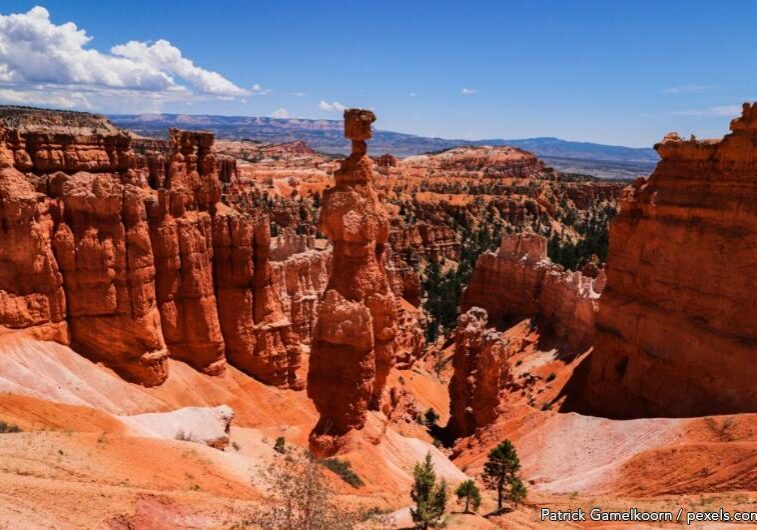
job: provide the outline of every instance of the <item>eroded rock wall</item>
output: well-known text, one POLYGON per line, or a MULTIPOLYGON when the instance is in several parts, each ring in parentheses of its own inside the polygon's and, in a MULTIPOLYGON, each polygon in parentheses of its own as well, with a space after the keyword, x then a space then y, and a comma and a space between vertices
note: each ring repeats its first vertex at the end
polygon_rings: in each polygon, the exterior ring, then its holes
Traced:
POLYGON ((40 338, 65 343, 69 342, 68 326, 65 320, 66 308, 62 276, 52 250, 53 220, 50 210, 51 202, 46 196, 35 191, 34 187, 14 165, 14 154, 5 146, 3 130, 0 124, 0 331, 24 331, 40 338))
POLYGON ((587 350, 593 343, 595 318, 598 307, 598 300, 604 286, 604 276, 601 272, 596 279, 585 275, 578 271, 565 271, 561 266, 553 264, 547 256, 547 240, 542 236, 526 233, 504 235, 498 253, 486 252, 478 258, 470 283, 463 295, 461 302, 462 312, 476 306, 487 310, 491 326, 502 327, 524 318, 533 318, 544 330, 565 341, 575 352, 587 350))
POLYGON ((757 410, 757 364, 757 307, 754 303, 757 281, 757 105, 745 104, 742 116, 732 121, 731 132, 721 140, 684 140, 674 133, 655 146, 662 159, 648 180, 638 180, 611 227, 606 287, 597 321, 596 343, 585 394, 594 412, 616 417, 708 415, 722 413, 751 412, 757 410))
POLYGON ((299 343, 276 292, 270 264, 268 222, 266 216, 240 212, 221 202, 223 173, 233 179, 235 166, 220 162, 212 150, 212 134, 171 130, 169 142, 142 139, 133 150, 130 137, 99 116, 24 109, 4 109, 3 120, 12 122, 14 129, 0 128, 0 331, 26 332, 40 338, 72 344, 77 351, 116 370, 126 378, 149 386, 166 380, 169 354, 213 376, 224 372, 227 351, 235 364, 266 383, 299 388, 296 372, 299 365, 299 343))

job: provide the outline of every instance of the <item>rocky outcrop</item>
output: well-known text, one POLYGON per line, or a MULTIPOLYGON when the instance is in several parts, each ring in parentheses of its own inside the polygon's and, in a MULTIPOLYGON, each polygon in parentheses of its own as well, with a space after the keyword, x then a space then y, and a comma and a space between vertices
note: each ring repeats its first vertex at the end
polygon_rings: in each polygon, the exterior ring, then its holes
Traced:
POLYGON ((317 316, 318 302, 326 288, 330 275, 332 253, 331 249, 317 250, 312 236, 296 234, 292 229, 287 228, 272 241, 271 250, 272 284, 276 288, 278 298, 281 302, 283 310, 291 322, 293 330, 302 344, 310 344, 317 316))
POLYGON ((294 322, 309 330, 315 320, 315 316, 304 311, 303 322, 293 320, 293 316, 299 316, 290 299, 285 299, 282 294, 291 294, 292 299, 306 298, 309 294, 303 284, 291 285, 291 293, 285 290, 287 273, 282 276, 270 258, 271 241, 267 218, 262 216, 254 217, 220 205, 214 219, 213 233, 218 311, 223 336, 226 342, 226 354, 233 365, 267 384, 297 389, 302 388, 303 383, 297 372, 301 359, 299 329, 294 322))
POLYGON ((215 162, 210 153, 213 137, 208 133, 195 133, 171 130, 172 155, 166 186, 158 191, 157 202, 150 204, 150 235, 155 254, 156 288, 164 335, 173 356, 208 374, 220 374, 225 370, 224 343, 217 312, 213 275, 212 214, 220 197, 220 183, 215 172, 215 162))
POLYGON ((254 212, 243 213, 221 202, 224 170, 233 178, 234 166, 222 163, 212 150, 212 134, 171 130, 169 142, 145 139, 134 140, 101 117, 85 114, 2 107, 0 116, 14 127, 0 129, 0 315, 0 332, 21 332, 71 345, 79 352, 116 370, 122 377, 147 385, 161 384, 167 376, 167 355, 178 358, 207 374, 223 374, 227 350, 234 364, 266 383, 297 388, 303 384, 296 374, 300 361, 299 342, 274 284, 269 252, 270 236, 267 217, 254 212))
POLYGON ((684 416, 757 411, 757 397, 755 357, 757 353, 757 308, 753 300, 757 285, 757 104, 744 104, 743 115, 731 122, 731 132, 721 140, 683 140, 673 132, 655 147, 662 159, 648 180, 638 179, 611 227, 606 289, 597 321, 596 342, 584 394, 595 412, 615 417, 684 416))
POLYGON ((301 352, 298 335, 293 331, 291 319, 285 312, 277 291, 273 283, 273 269, 270 259, 271 239, 269 223, 257 225, 255 232, 254 261, 255 272, 253 282, 255 290, 253 309, 255 328, 255 348, 249 373, 254 373, 261 381, 280 386, 287 386, 298 389, 302 388, 303 383, 298 376, 298 370, 300 366, 301 352))
POLYGON ((335 174, 335 186, 324 192, 319 227, 331 240, 333 248, 332 269, 327 288, 321 303, 314 332, 308 377, 308 394, 313 400, 320 417, 310 436, 311 451, 319 455, 332 454, 340 448, 341 438, 350 431, 364 427, 368 407, 379 409, 386 378, 393 362, 397 320, 396 300, 390 288, 385 269, 383 248, 389 236, 389 223, 386 211, 371 183, 373 162, 367 155, 366 140, 371 137, 371 123, 376 119, 372 112, 356 109, 345 110, 345 136, 352 141, 352 152, 335 174))
POLYGON ((508 379, 507 359, 509 355, 508 345, 493 328, 486 329, 488 317, 485 310, 474 306, 459 317, 457 326, 454 333, 453 375, 449 384, 450 404, 450 418, 448 424, 449 432, 455 437, 461 437, 473 434, 476 429, 492 423, 497 418, 500 401, 500 392, 504 389, 508 379))
POLYGON ((66 308, 62 276, 52 250, 53 220, 50 210, 52 201, 37 192, 21 172, 14 168, 14 154, 5 146, 3 129, 0 124, 0 331, 24 331, 43 339, 54 340, 65 344, 69 342, 68 327, 65 320, 66 308))
POLYGON ((420 257, 439 260, 446 259, 459 260, 461 247, 459 239, 455 231, 448 226, 441 224, 436 224, 420 221, 408 226, 392 229, 390 237, 390 242, 393 249, 398 255, 420 257))
POLYGON ((598 300, 605 282, 603 273, 596 278, 586 277, 578 271, 565 271, 561 266, 553 264, 547 256, 547 240, 542 236, 526 233, 504 235, 498 253, 486 252, 478 258, 470 283, 462 296, 461 309, 465 311, 472 307, 482 307, 488 312, 490 324, 499 327, 506 326, 524 318, 534 318, 543 330, 565 341, 575 351, 584 351, 593 344, 595 318, 598 307, 598 300))
POLYGON ((547 168, 541 160, 531 153, 517 148, 506 146, 465 146, 446 150, 439 153, 428 155, 419 155, 406 158, 402 161, 402 165, 409 168, 420 166, 440 171, 446 171, 453 170, 461 175, 487 177, 532 177, 545 173, 550 173, 551 169, 547 168))
POLYGON ((153 438, 191 442, 209 446, 216 449, 223 450, 228 446, 230 439, 230 429, 234 414, 233 408, 225 405, 214 407, 187 407, 168 412, 149 413, 126 416, 120 416, 119 420, 127 426, 136 435, 153 438))
POLYGON ((67 302, 67 313, 73 347, 93 359, 109 366, 127 379, 150 385, 158 384, 167 378, 167 354, 155 292, 155 263, 141 190, 130 184, 122 185, 117 175, 79 172, 70 177, 60 175, 56 185, 60 185, 59 216, 53 244, 54 253, 63 276, 67 302))

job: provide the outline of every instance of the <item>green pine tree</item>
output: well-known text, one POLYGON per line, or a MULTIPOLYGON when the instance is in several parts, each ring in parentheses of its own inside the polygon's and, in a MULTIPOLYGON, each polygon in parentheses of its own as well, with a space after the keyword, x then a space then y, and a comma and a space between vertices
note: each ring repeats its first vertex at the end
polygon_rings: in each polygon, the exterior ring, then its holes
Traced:
POLYGON ((411 492, 411 498, 416 504, 415 508, 411 508, 411 516, 417 528, 425 530, 430 527, 435 527, 443 522, 447 499, 446 484, 444 480, 437 482, 435 470, 430 453, 427 453, 424 462, 415 464, 414 471, 414 482, 411 492))
POLYGON ((496 447, 489 453, 487 462, 485 463, 482 478, 487 488, 497 491, 497 503, 498 511, 502 510, 503 502, 506 498, 517 504, 523 500, 528 492, 517 474, 520 469, 520 462, 513 444, 509 440, 505 440, 496 447))
POLYGON ((455 493, 459 501, 465 503, 464 513, 471 513, 470 509, 472 508, 473 512, 477 511, 481 502, 480 492, 473 480, 468 480, 461 483, 456 490, 455 493))

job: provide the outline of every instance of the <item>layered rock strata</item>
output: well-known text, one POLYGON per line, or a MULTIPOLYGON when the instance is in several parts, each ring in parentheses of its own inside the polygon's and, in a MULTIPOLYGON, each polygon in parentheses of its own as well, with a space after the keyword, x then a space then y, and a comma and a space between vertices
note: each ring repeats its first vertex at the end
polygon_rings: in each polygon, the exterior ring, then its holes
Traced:
POLYGON ((598 310, 598 300, 604 287, 604 275, 600 272, 597 278, 586 277, 579 271, 565 271, 561 266, 553 264, 547 256, 547 240, 542 236, 526 233, 503 235, 499 252, 485 252, 477 260, 471 280, 462 297, 461 308, 464 312, 473 307, 480 307, 488 312, 490 323, 497 327, 503 327, 523 318, 534 318, 544 330, 565 341, 575 352, 584 351, 593 344, 595 318, 598 310))
POLYGON ((296 374, 300 361, 299 343, 282 302, 277 298, 269 255, 270 236, 267 217, 239 211, 222 203, 222 167, 212 150, 212 134, 172 130, 168 142, 143 140, 140 149, 132 149, 130 136, 116 129, 104 118, 87 114, 3 108, 1 115, 14 129, 0 128, 0 332, 21 332, 71 345, 81 353, 116 370, 122 377, 147 385, 161 384, 167 376, 169 354, 213 376, 224 372, 227 351, 234 364, 266 383, 299 388, 303 384, 296 374))
POLYGON ((504 389, 508 379, 507 359, 509 355, 508 345, 493 328, 487 328, 488 315, 486 311, 477 307, 473 307, 459 317, 457 326, 454 333, 453 375, 449 384, 450 404, 450 418, 448 424, 449 431, 455 438, 473 434, 476 429, 492 423, 497 418, 500 401, 500 392, 504 389))
POLYGON ((754 302, 757 285, 757 104, 744 104, 742 116, 731 121, 731 132, 721 140, 684 140, 673 132, 655 147, 662 159, 648 180, 638 179, 611 227, 607 283, 597 321, 596 342, 584 395, 595 412, 613 417, 684 416, 756 411, 757 307, 754 302))
POLYGON ((350 431, 364 427, 368 408, 379 408, 387 376, 393 362, 397 320, 397 306, 385 270, 383 248, 389 237, 389 223, 386 211, 371 183, 373 162, 367 155, 366 140, 371 137, 371 123, 376 119, 371 111, 351 109, 345 112, 345 136, 352 141, 352 153, 335 173, 335 186, 324 192, 319 227, 331 240, 333 248, 332 269, 327 288, 320 305, 314 332, 308 377, 308 394, 313 400, 320 417, 310 436, 311 450, 318 454, 332 454, 340 448, 341 438, 350 431))

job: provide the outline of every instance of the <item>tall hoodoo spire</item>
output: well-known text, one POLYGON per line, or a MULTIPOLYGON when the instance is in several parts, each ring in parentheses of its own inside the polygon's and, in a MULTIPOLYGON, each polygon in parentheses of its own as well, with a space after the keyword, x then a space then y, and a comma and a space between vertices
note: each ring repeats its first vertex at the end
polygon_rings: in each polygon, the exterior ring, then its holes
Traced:
POLYGON ((368 409, 380 409, 387 376, 393 362, 397 324, 396 301, 389 285, 383 260, 385 246, 389 233, 388 215, 378 195, 372 186, 373 162, 367 155, 367 141, 371 136, 371 124, 377 119, 370 110, 350 109, 344 112, 346 137, 352 141, 352 153, 335 173, 335 186, 324 193, 319 228, 331 241, 334 247, 332 273, 320 307, 314 334, 308 378, 308 392, 321 416, 311 435, 311 450, 319 455, 334 454, 343 444, 345 434, 364 426, 368 409))

